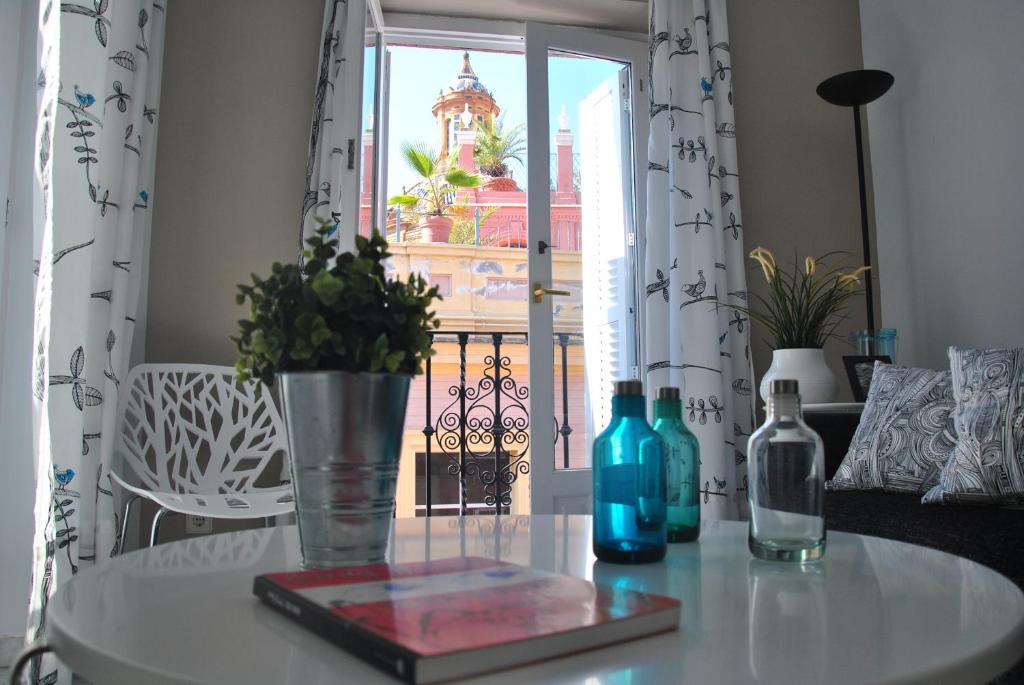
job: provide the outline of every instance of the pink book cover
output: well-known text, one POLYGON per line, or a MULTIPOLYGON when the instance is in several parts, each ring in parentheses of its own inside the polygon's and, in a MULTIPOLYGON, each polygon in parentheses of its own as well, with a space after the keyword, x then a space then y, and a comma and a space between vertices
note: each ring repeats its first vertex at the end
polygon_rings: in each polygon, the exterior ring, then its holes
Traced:
POLYGON ((581 579, 483 558, 459 557, 415 563, 375 565, 267 574, 256 578, 253 592, 265 602, 361 658, 412 683, 436 682, 529 663, 677 628, 681 603, 676 599, 595 584, 581 579))

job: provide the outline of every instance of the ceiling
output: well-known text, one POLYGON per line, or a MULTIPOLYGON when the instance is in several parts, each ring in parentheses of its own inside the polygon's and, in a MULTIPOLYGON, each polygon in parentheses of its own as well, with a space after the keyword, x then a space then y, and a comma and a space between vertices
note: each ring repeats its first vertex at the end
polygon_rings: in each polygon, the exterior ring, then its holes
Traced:
POLYGON ((647 32, 647 0, 380 0, 383 11, 485 19, 498 19, 522 21, 528 20, 550 23, 638 32, 647 32))

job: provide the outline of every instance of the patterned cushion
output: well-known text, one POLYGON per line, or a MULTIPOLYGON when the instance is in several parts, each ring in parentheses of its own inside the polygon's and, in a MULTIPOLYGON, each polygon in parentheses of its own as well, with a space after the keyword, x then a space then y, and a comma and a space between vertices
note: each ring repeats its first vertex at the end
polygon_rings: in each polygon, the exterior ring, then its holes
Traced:
POLYGON ((923 493, 936 484, 940 473, 950 455, 955 439, 951 416, 954 403, 949 372, 893 366, 876 361, 872 381, 860 423, 851 442, 846 456, 829 485, 832 490, 882 490, 890 492, 923 493))
POLYGON ((928 492, 923 501, 927 503, 962 504, 995 504, 1015 502, 1024 497, 1024 348, 996 350, 949 349, 955 405, 953 414, 956 430, 956 442, 953 454, 941 473, 939 483, 928 492))

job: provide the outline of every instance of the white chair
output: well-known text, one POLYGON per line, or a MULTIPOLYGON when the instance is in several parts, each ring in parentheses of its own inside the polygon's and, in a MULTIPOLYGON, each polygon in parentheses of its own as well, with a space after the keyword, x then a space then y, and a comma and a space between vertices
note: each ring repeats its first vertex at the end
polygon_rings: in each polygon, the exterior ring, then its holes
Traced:
POLYGON ((132 369, 120 389, 117 440, 111 472, 112 479, 129 493, 123 508, 119 546, 123 552, 131 506, 142 496, 159 505, 150 533, 150 545, 156 545, 161 520, 170 513, 228 519, 264 518, 271 525, 273 517, 294 512, 293 488, 279 475, 287 473, 287 454, 284 424, 267 388, 253 381, 239 382, 232 367, 176 364, 142 364, 132 369), (270 487, 256 486, 266 470, 276 463, 283 468, 270 487))

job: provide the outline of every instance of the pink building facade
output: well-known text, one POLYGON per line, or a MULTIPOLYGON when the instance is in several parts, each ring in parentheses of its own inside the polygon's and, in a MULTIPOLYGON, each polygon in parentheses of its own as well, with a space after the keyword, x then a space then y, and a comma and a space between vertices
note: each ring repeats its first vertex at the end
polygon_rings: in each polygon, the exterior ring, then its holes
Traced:
MULTIPOLYGON (((479 122, 486 117, 497 117, 498 105, 476 76, 466 53, 461 71, 448 87, 440 92, 432 110, 437 124, 439 139, 437 148, 443 156, 457 151, 459 166, 472 173, 480 173, 473 154, 479 122)), ((455 204, 466 207, 463 213, 474 223, 474 242, 483 245, 523 248, 527 243, 527 218, 526 193, 511 176, 494 177, 483 175, 480 188, 456 192, 455 204)), ((568 127, 568 118, 563 112, 554 142, 555 151, 551 196, 551 226, 549 243, 554 249, 580 251, 582 246, 581 206, 578 182, 574 167, 573 133, 568 127)), ((372 128, 363 134, 362 181, 360 200, 360 234, 369 235, 372 224, 372 168, 374 156, 372 128)), ((399 212, 389 207, 386 226, 388 238, 394 242, 406 242, 408 230, 415 228, 412 217, 400 216, 401 227, 395 225, 399 212)), ((413 230, 415 240, 418 232, 413 230)))

